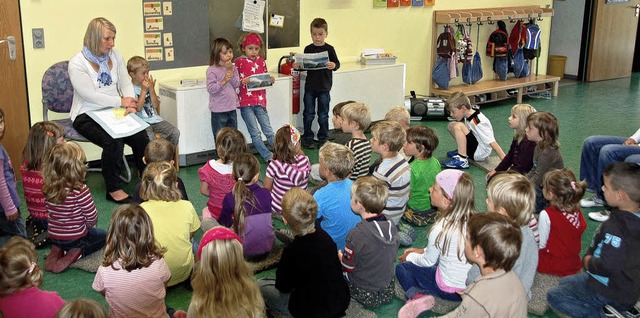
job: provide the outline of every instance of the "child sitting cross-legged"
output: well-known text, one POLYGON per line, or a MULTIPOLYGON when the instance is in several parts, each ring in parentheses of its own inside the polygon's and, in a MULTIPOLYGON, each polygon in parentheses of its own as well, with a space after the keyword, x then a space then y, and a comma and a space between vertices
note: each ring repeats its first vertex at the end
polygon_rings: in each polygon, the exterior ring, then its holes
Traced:
POLYGON ((339 255, 350 289, 351 297, 368 307, 375 307, 392 301, 394 294, 394 263, 399 245, 396 226, 391 222, 387 220, 382 212, 386 203, 388 192, 387 186, 384 182, 373 177, 369 176, 360 178, 354 182, 351 188, 351 209, 363 219, 348 234, 344 251, 339 251, 339 255))
POLYGON ((343 132, 351 134, 352 138, 345 145, 353 151, 355 162, 349 178, 355 180, 360 177, 367 176, 371 157, 371 146, 364 132, 369 126, 371 122, 371 115, 368 107, 362 103, 351 103, 343 107, 341 112, 342 120, 342 128, 343 132))
POLYGON ((522 284, 515 273, 511 270, 519 255, 522 242, 522 235, 515 223, 505 216, 494 213, 485 213, 472 215, 468 221, 465 248, 465 254, 468 261, 477 265, 481 270, 482 275, 466 288, 462 295, 462 303, 454 310, 443 317, 526 317, 528 300, 522 284))
MULTIPOLYGON (((161 138, 150 141, 145 148, 143 160, 144 164, 149 164, 153 162, 161 162, 163 161, 168 162, 173 166, 175 163, 175 148, 173 144, 166 139, 161 138)), ((177 177, 177 185, 182 197, 182 200, 189 200, 184 183, 180 177, 177 177)), ((133 203, 140 203, 144 202, 140 197, 140 191, 141 183, 138 183, 135 187, 132 196, 133 203)))

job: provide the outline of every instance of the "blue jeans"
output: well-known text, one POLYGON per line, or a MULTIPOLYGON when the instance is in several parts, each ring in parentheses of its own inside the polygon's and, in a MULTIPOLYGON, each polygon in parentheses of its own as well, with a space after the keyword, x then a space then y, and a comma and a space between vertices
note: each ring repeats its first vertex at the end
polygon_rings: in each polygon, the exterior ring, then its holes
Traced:
POLYGON ((322 142, 327 140, 328 136, 328 124, 329 114, 330 92, 328 91, 305 90, 303 100, 304 104, 303 119, 304 128, 303 139, 307 141, 312 141, 314 138, 314 133, 312 130, 312 124, 316 114, 316 98, 317 100, 317 112, 319 129, 317 136, 318 141, 322 142))
POLYGON ((16 236, 26 238, 27 233, 26 232, 25 225, 18 208, 18 218, 12 221, 8 221, 4 212, 0 212, 0 247, 4 246, 8 242, 11 237, 16 236))
POLYGON ((628 138, 616 136, 591 136, 586 138, 583 144, 580 166, 580 178, 585 180, 588 184, 588 187, 596 191, 597 197, 603 199, 602 184, 602 175, 603 171, 609 164, 617 162, 623 162, 628 157, 632 155, 640 154, 640 147, 636 146, 626 146, 622 144, 628 138))
POLYGON ((245 123, 253 144, 256 149, 265 161, 270 160, 273 156, 272 152, 268 150, 261 138, 261 129, 267 139, 268 145, 273 145, 274 137, 274 133, 271 127, 269 117, 266 108, 258 105, 254 106, 249 106, 241 107, 240 110, 241 116, 245 123), (260 128, 257 128, 259 124, 260 128))
POLYGON ((410 262, 404 262, 396 265, 396 276, 400 284, 405 291, 405 295, 406 299, 411 299, 418 293, 425 295, 432 295, 445 300, 454 301, 461 301, 461 296, 456 293, 448 293, 443 291, 437 286, 436 279, 437 264, 429 267, 422 267, 410 262))
POLYGON ((216 113, 211 112, 211 125, 215 142, 216 136, 220 129, 227 127, 237 128, 237 117, 236 110, 231 111, 216 113))
POLYGON ((258 280, 258 284, 265 303, 265 307, 270 310, 279 312, 289 316, 291 315, 288 308, 290 293, 283 293, 278 290, 275 286, 275 279, 271 278, 263 278, 258 280))
POLYGON ((74 240, 66 240, 62 241, 60 240, 50 239, 52 244, 57 246, 61 248, 66 251, 75 248, 80 248, 82 251, 82 255, 85 256, 89 255, 99 250, 105 246, 107 233, 104 229, 93 227, 89 229, 87 235, 81 238, 74 240))
POLYGON ((547 294, 547 300, 550 307, 559 312, 574 317, 606 317, 602 308, 607 304, 611 305, 619 311, 625 311, 633 307, 633 304, 623 306, 597 293, 589 288, 587 284, 589 274, 585 273, 581 273, 565 277, 560 280, 559 285, 549 290, 547 294))

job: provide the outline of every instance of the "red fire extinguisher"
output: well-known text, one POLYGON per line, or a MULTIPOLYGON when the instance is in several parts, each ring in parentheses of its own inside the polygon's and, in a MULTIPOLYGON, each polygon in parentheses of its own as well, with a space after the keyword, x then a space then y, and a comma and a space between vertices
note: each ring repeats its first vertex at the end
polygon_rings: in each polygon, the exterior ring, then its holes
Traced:
POLYGON ((278 69, 279 73, 292 76, 292 114, 298 114, 300 110, 300 72, 293 68, 294 58, 294 53, 290 53, 289 55, 281 57, 278 63, 278 69), (286 61, 283 65, 281 62, 286 59, 286 61))

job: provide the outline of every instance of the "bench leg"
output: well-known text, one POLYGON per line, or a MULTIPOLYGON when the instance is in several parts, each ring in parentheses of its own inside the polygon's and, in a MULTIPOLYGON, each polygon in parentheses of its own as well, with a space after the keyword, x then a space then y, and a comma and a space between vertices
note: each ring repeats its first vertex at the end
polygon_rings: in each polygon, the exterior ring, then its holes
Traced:
POLYGON ((556 81, 553 83, 552 96, 555 97, 558 95, 559 81, 556 81))
POLYGON ((518 87, 517 99, 517 103, 520 104, 522 103, 523 97, 523 93, 524 87, 520 87, 519 89, 518 87))

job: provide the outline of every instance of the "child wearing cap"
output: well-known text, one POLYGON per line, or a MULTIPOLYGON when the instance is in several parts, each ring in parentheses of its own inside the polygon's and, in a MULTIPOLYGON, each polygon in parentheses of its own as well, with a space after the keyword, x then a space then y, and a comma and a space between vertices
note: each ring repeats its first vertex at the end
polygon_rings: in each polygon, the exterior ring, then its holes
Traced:
MULTIPOLYGON (((265 162, 270 161, 273 155, 265 145, 261 136, 261 129, 267 140, 268 145, 272 147, 275 136, 270 124, 267 110, 266 89, 248 91, 247 86, 252 75, 267 73, 267 67, 264 57, 263 42, 259 35, 255 33, 246 33, 241 36, 238 44, 239 50, 242 55, 235 60, 235 65, 238 70, 241 81, 239 88, 238 96, 241 116, 245 123, 253 144, 265 162)), ((275 82, 274 76, 270 76, 271 83, 275 82)))

